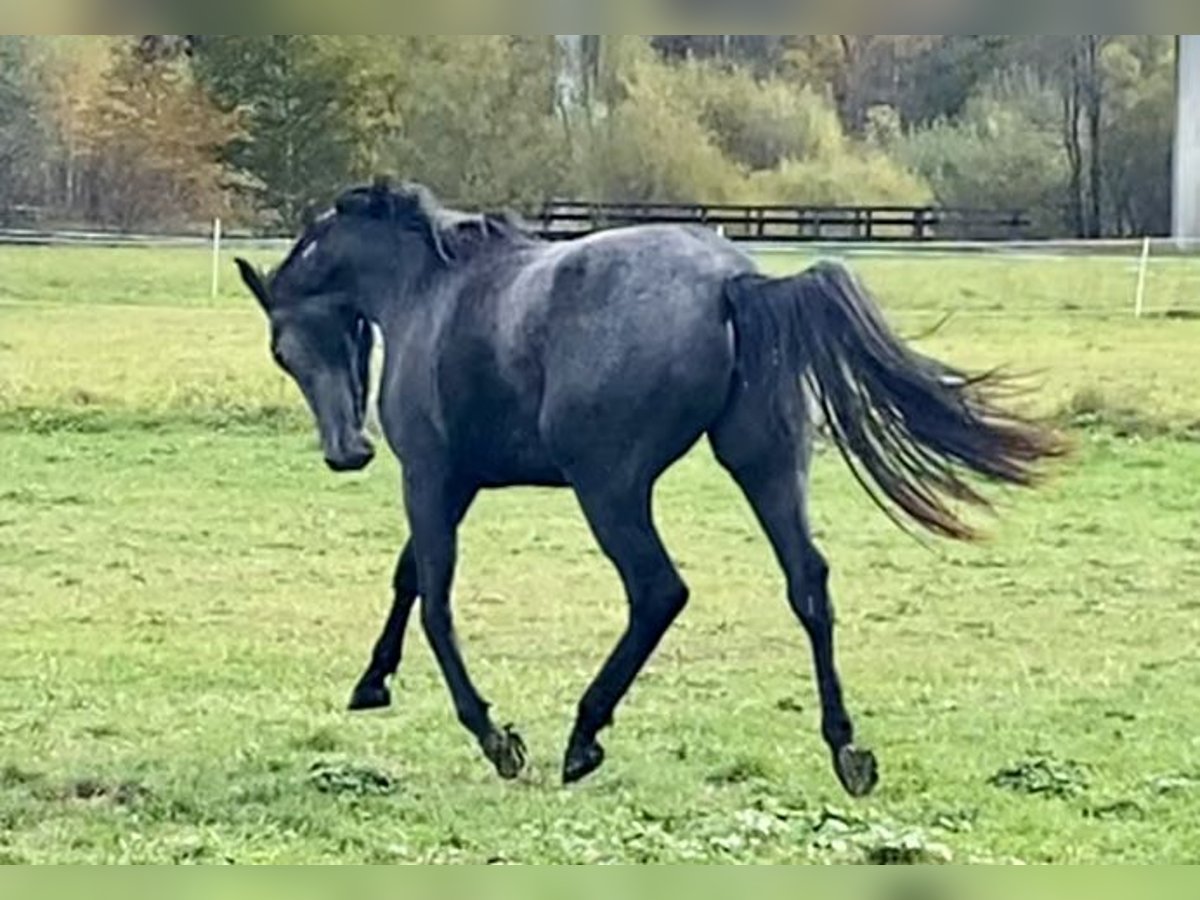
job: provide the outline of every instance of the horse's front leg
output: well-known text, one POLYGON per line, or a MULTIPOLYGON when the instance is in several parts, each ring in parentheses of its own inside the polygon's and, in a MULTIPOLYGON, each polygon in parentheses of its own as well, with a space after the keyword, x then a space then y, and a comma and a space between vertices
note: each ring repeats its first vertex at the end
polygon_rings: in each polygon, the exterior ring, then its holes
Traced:
POLYGON ((392 702, 386 680, 397 672, 402 656, 402 647, 409 619, 419 593, 415 557, 411 542, 407 540, 396 564, 393 580, 393 602, 387 619, 373 650, 370 662, 353 690, 348 709, 356 711, 385 708, 392 702))
POLYGON ((607 557, 616 565, 625 587, 628 601, 628 623, 622 636, 581 699, 563 763, 563 780, 567 783, 577 782, 598 768, 604 760, 604 750, 597 740, 598 732, 612 723, 612 714, 675 619, 687 604, 689 592, 662 543, 651 516, 651 484, 647 482, 622 485, 618 479, 603 477, 592 482, 576 477, 576 491, 588 522, 607 557))
POLYGON ((476 491, 422 473, 406 471, 404 480, 406 504, 421 596, 421 622, 451 695, 459 721, 474 735, 486 755, 504 779, 515 778, 525 766, 526 756, 523 740, 511 727, 497 729, 491 721, 488 704, 480 695, 469 676, 455 637, 450 600, 457 550, 457 527, 476 491))

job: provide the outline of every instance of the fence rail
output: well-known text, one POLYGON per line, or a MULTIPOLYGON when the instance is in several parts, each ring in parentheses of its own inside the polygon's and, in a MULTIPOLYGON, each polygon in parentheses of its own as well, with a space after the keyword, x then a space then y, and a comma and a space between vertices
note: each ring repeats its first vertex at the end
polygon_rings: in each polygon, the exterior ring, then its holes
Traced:
POLYGON ((606 203, 572 200, 552 200, 544 203, 535 218, 537 231, 545 238, 566 239, 598 230, 625 225, 658 223, 693 224, 719 229, 732 240, 786 242, 790 243, 923 241, 949 237, 982 240, 1014 240, 1025 236, 1032 223, 1027 214, 1019 210, 976 209, 890 205, 862 206, 819 206, 639 203, 606 203))
MULTIPOLYGON (((1063 276, 1076 285, 1069 296, 1052 300, 1051 307, 1060 312, 1068 306, 1077 314, 1111 314, 1113 307, 1096 310, 1089 299, 1098 291, 1098 283, 1080 286, 1086 278, 1110 284, 1112 277, 1128 281, 1128 308, 1134 316, 1152 315, 1173 318, 1200 318, 1200 240, 1165 238, 1118 238, 1098 240, 950 240, 939 237, 920 240, 874 240, 826 239, 798 242, 769 236, 747 239, 746 250, 765 259, 778 254, 788 259, 787 266, 802 267, 807 260, 830 256, 855 262, 873 260, 891 262, 940 258, 972 261, 971 272, 1002 261, 1004 269, 989 269, 1000 277, 1024 278, 1017 274, 1024 266, 1062 266, 1063 276)), ((190 250, 212 258, 204 277, 211 280, 211 294, 216 298, 232 269, 232 254, 242 252, 279 254, 289 249, 295 239, 224 231, 216 221, 210 233, 139 234, 98 230, 0 228, 0 246, 173 249, 190 250)), ((964 315, 1008 317, 1012 312, 977 309, 964 302, 964 315)), ((1037 268, 1040 273, 1053 273, 1052 269, 1037 268)))
MULTIPOLYGON (((15 246, 82 246, 105 247, 183 247, 206 248, 214 245, 213 231, 167 234, 145 234, 98 230, 74 229, 53 229, 0 228, 0 245, 15 246)), ((220 243, 228 245, 274 248, 290 245, 294 237, 273 237, 227 231, 220 235, 220 243)))
MULTIPOLYGON (((925 256, 944 254, 1037 259, 1047 257, 1136 257, 1143 249, 1144 238, 1070 239, 1020 239, 1010 240, 954 239, 929 236, 921 240, 901 239, 884 241, 826 238, 798 243, 768 235, 761 239, 754 237, 748 240, 750 251, 757 253, 800 253, 807 255, 829 252, 839 255, 892 256, 914 254, 925 256)), ((294 243, 295 236, 275 236, 223 229, 218 237, 213 230, 164 233, 134 233, 104 230, 0 228, 0 246, 89 246, 100 247, 197 248, 212 249, 216 243, 221 247, 273 250, 286 250, 294 243)), ((1200 239, 1149 238, 1154 257, 1200 257, 1200 239)))

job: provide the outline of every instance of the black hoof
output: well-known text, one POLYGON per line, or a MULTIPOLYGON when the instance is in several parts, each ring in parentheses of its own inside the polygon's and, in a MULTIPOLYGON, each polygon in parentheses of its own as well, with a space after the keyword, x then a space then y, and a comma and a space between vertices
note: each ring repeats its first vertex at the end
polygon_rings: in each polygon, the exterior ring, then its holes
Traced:
POLYGON ((868 750, 861 750, 852 745, 847 745, 836 752, 834 756, 834 764, 837 775, 847 793, 856 798, 863 798, 871 794, 877 785, 879 779, 877 763, 874 754, 868 750))
POLYGON ((363 711, 390 707, 391 702, 390 691, 386 685, 381 682, 360 682, 354 689, 348 707, 349 711, 363 711))
POLYGON ((592 773, 603 764, 605 757, 605 751, 599 743, 592 741, 586 744, 577 744, 572 742, 567 751, 563 768, 563 783, 569 785, 580 781, 592 773))
POLYGON ((485 755, 492 762, 501 778, 508 780, 517 778, 525 766, 527 757, 525 743, 519 734, 514 730, 512 725, 506 725, 501 731, 493 730, 482 744, 485 755))

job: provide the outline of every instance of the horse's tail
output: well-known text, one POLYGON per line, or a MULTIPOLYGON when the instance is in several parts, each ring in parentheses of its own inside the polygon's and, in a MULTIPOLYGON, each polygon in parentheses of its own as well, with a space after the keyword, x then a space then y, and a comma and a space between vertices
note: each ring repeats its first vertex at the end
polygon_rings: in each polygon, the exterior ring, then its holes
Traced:
POLYGON ((741 275, 728 282, 727 296, 736 336, 738 375, 750 390, 793 390, 797 379, 806 374, 834 442, 864 489, 898 523, 897 509, 931 532, 965 541, 979 535, 947 505, 954 500, 988 508, 990 504, 965 478, 970 472, 996 482, 1027 486, 1036 483, 1038 460, 1063 454, 1065 446, 1053 432, 996 405, 1006 383, 999 374, 968 375, 914 351, 890 330, 874 300, 844 266, 826 261, 790 278, 741 275))

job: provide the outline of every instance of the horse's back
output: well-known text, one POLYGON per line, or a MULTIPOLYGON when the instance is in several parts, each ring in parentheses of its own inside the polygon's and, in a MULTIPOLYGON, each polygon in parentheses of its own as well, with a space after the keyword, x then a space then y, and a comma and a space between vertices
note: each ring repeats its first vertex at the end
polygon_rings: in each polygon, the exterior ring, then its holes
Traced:
POLYGON ((436 421, 445 445, 454 447, 460 468, 484 484, 525 483, 570 483, 586 471, 656 472, 686 450, 718 418, 728 394, 733 362, 732 332, 726 315, 725 284, 729 277, 753 266, 748 259, 714 234, 678 227, 647 226, 609 231, 569 242, 526 246, 511 255, 498 254, 478 264, 446 299, 427 332, 413 335, 411 345, 397 350, 397 363, 418 384, 431 369, 435 387, 392 415, 400 446, 404 422, 436 421))
POLYGON ((725 306, 725 283, 731 276, 753 268, 748 258, 714 234, 695 229, 667 226, 644 226, 604 232, 551 250, 552 263, 542 300, 543 339, 540 349, 544 382, 540 424, 545 438, 569 468, 581 459, 620 464, 635 474, 641 470, 654 474, 688 448, 722 412, 733 369, 733 341, 725 306))

